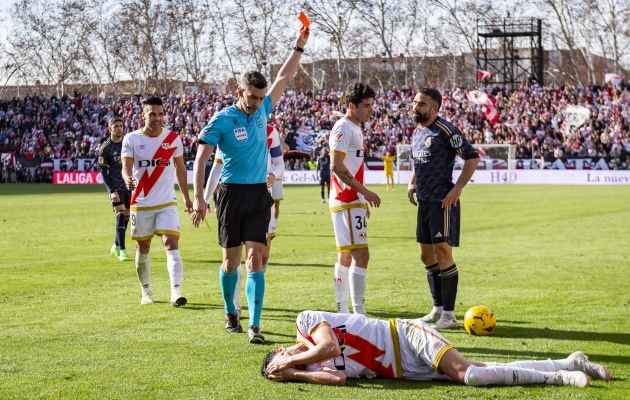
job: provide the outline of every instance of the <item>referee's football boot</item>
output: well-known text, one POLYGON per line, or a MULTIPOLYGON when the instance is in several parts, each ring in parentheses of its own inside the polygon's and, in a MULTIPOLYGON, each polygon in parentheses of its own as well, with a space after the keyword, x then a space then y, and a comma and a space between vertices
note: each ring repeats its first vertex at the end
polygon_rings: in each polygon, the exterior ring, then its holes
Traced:
POLYGON ((225 316, 225 327, 227 332, 230 333, 242 333, 243 331, 242 327, 238 318, 236 314, 232 314, 226 313, 225 316))
POLYGON ((248 329, 248 337, 249 343, 256 344, 264 344, 265 340, 263 335, 261 334, 260 329, 258 326, 254 325, 248 329))
POLYGON ((173 307, 179 307, 183 306, 187 304, 187 299, 183 296, 179 290, 178 291, 174 291, 172 292, 170 305, 173 307))
POLYGON ((574 369, 580 371, 581 371, 594 378, 609 381, 611 380, 611 375, 605 366, 591 362, 589 361, 587 356, 583 352, 579 351, 571 354, 568 358, 574 360, 574 369))

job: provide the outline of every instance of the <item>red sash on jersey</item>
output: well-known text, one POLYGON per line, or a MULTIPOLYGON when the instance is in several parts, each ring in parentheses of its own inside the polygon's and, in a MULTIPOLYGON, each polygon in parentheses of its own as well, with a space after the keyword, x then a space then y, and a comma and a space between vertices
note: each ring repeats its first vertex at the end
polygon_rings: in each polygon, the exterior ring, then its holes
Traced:
MULTIPOLYGON (((130 204, 134 205, 139 194, 144 190, 144 196, 146 197, 162 174, 165 168, 157 166, 150 175, 148 169, 144 171, 143 175, 139 180, 131 198, 130 204)), ((169 160, 177 149, 176 145, 172 147, 170 145, 174 142, 179 135, 176 132, 170 131, 152 158, 154 160, 162 159, 169 160)))
POLYGON ((272 145, 273 136, 272 135, 274 128, 273 126, 266 125, 267 133, 267 150, 271 150, 270 149, 272 145))
MULTIPOLYGON (((358 193, 355 189, 347 188, 341 191, 341 186, 337 178, 333 173, 332 182, 334 187, 337 193, 336 200, 346 203, 350 203, 359 199, 358 193)), ((364 178, 364 161, 362 163, 355 177, 354 177, 359 183, 363 184, 364 178)))
POLYGON ((341 347, 348 346, 354 348, 358 352, 344 356, 367 368, 371 371, 377 374, 378 378, 396 378, 391 363, 386 369, 378 359, 386 353, 386 352, 362 337, 345 332, 341 332, 338 328, 332 328, 333 331, 341 347))

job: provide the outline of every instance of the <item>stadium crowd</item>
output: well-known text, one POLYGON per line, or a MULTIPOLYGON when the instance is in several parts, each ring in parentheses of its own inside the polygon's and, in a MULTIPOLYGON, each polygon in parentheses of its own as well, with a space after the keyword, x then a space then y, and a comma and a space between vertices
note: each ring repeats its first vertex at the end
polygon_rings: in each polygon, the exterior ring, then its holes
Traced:
MULTIPOLYGON (((611 156, 618 159, 619 168, 630 168, 630 86, 592 85, 587 87, 571 85, 544 87, 524 82, 516 91, 510 92, 493 87, 479 88, 495 97, 499 119, 493 126, 484 116, 481 107, 469 101, 463 88, 448 89, 439 88, 444 95, 441 116, 458 126, 471 142, 477 144, 517 144, 517 158, 557 156, 580 157, 611 156), (566 133, 563 124, 567 105, 580 105, 590 109, 590 117, 583 126, 566 133)), ((53 97, 49 98, 28 95, 23 98, 0 102, 0 152, 20 154, 29 162, 35 158, 44 163, 55 158, 75 159, 96 157, 100 143, 108 136, 107 120, 113 116, 122 116, 126 133, 141 127, 140 93, 128 99, 101 99, 75 91, 74 96, 53 97)), ((270 120, 290 147, 294 150, 300 143, 299 127, 306 127, 316 134, 311 150, 316 153, 328 144, 326 134, 346 110, 342 91, 332 89, 313 96, 310 91, 302 92, 289 91, 283 96, 270 120)), ((379 89, 374 103, 375 111, 372 120, 364 126, 367 155, 377 157, 396 152, 396 144, 409 144, 415 126, 408 107, 415 94, 412 88, 379 89)), ((214 113, 234 103, 235 95, 231 93, 191 93, 164 95, 165 126, 179 132, 185 147, 185 158, 194 158, 197 147, 197 135, 214 113)), ((33 171, 17 172, 18 166, 12 166, 16 179, 25 182, 47 179, 46 173, 39 173, 36 178, 33 171)), ((287 169, 310 169, 308 159, 302 157, 287 159, 287 169)), ((69 170, 76 169, 76 163, 69 170)))

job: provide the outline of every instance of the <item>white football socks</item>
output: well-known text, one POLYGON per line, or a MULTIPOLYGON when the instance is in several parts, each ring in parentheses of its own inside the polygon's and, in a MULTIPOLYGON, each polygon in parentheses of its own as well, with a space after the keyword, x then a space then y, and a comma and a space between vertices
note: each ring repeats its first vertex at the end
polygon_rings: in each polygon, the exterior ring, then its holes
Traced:
POLYGON ((181 289, 183 281, 183 264, 179 250, 173 250, 169 251, 166 251, 167 263, 167 268, 169 273, 171 285, 171 292, 181 292, 181 289))
POLYGON ((366 268, 362 268, 357 266, 352 266, 349 270, 349 279, 350 295, 354 314, 366 314, 364 304, 365 302, 366 282, 366 275, 367 271, 366 268))
POLYGON ((140 282, 143 293, 152 292, 150 281, 151 277, 150 264, 150 259, 149 254, 143 254, 138 251, 137 250, 135 259, 137 275, 140 282))
POLYGON ((507 363, 485 362, 486 366, 505 366, 518 368, 531 369, 538 370, 536 371, 550 372, 562 370, 575 371, 575 363, 573 359, 567 359, 555 360, 535 360, 529 361, 529 360, 507 363))
MULTIPOLYGON (((520 368, 508 365, 499 365, 479 367, 470 365, 465 374, 465 384, 472 386, 501 385, 515 385, 538 384, 558 384, 554 378, 556 371, 540 371, 533 369, 520 368)), ((532 362, 523 362, 527 364, 532 362)))
POLYGON ((338 313, 350 313, 348 305, 348 298, 350 290, 349 283, 349 272, 350 268, 342 265, 336 262, 334 272, 334 287, 338 313))
POLYGON ((236 270, 237 274, 237 281, 233 297, 234 304, 237 309, 241 309, 241 288, 242 270, 241 265, 240 263, 236 270))

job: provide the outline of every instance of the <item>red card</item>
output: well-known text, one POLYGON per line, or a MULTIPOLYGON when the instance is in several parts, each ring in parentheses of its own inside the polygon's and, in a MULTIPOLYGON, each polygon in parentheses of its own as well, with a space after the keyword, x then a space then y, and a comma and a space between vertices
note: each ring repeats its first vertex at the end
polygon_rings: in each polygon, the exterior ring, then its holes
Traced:
POLYGON ((303 26, 308 28, 310 25, 310 21, 304 12, 302 11, 299 16, 298 19, 302 22, 303 26))

